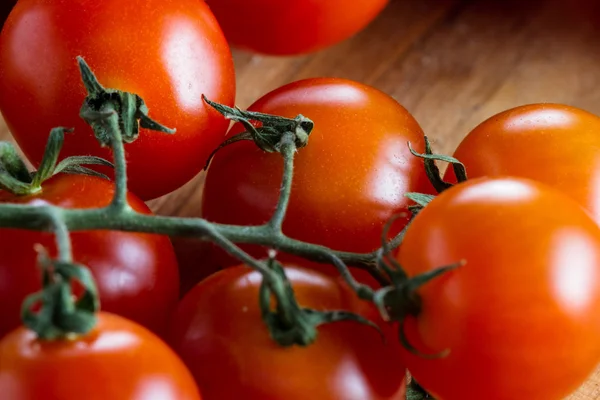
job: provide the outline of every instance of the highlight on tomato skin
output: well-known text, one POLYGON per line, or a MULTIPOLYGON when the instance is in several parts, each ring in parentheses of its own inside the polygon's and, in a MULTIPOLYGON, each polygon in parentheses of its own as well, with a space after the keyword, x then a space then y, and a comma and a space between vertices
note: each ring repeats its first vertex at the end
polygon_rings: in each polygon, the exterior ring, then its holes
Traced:
POLYGON ((421 353, 434 354, 447 350, 447 356, 430 359, 415 355, 404 349, 402 359, 418 382, 435 396, 447 400, 461 400, 475 394, 490 400, 535 399, 560 400, 576 390, 593 372, 600 358, 600 228, 583 208, 565 194, 536 181, 507 177, 472 179, 444 191, 416 216, 408 230, 397 259, 410 277, 464 260, 464 265, 425 284, 417 291, 423 303, 419 314, 406 320, 405 333, 409 342, 421 353))
MULTIPOLYGON (((453 156, 461 161, 466 167, 468 176, 474 178, 488 176, 514 176, 532 179, 549 185, 566 193, 575 199, 593 215, 596 221, 600 223, 600 134, 600 117, 581 109, 563 104, 540 103, 520 106, 501 112, 487 119, 471 131, 461 142, 453 156)), ((457 181, 452 168, 448 168, 444 178, 452 182, 457 181)))
MULTIPOLYGON (((310 78, 285 85, 263 96, 247 109, 253 111, 293 118, 301 114, 314 121, 314 127, 307 146, 299 151, 295 157, 293 188, 282 232, 293 238, 327 246, 333 249, 357 252, 370 252, 380 247, 383 228, 392 216, 405 213, 392 227, 390 236, 400 232, 409 219, 408 207, 410 202, 403 194, 407 192, 435 193, 423 169, 423 161, 410 153, 407 141, 419 152, 424 152, 423 131, 412 115, 394 99, 373 87, 349 80, 337 78, 310 78)), ((283 166, 279 154, 262 152, 252 141, 236 143, 221 149, 215 156, 207 171, 202 204, 202 214, 207 220, 221 223, 245 225, 258 225, 268 221, 275 208, 279 194, 283 166)), ((256 257, 266 257, 266 251, 246 246, 242 247, 256 257)), ((244 128, 236 123, 226 137, 240 133, 244 128)), ((232 265, 235 260, 223 260, 221 264, 232 265)))
POLYGON ((78 400, 82 399, 97 400, 147 400, 151 399, 170 400, 202 400, 192 376, 178 356, 160 339, 136 323, 110 313, 101 312, 95 329, 87 335, 78 338, 53 341, 44 341, 37 339, 34 333, 22 327, 11 332, 0 341, 0 391, 3 399, 18 400, 38 400, 43 399, 78 400))
POLYGON ((289 0, 283 1, 261 0, 206 0, 217 19, 230 43, 234 46, 264 54, 286 56, 310 53, 329 47, 349 38, 362 30, 385 8, 390 0, 354 0, 350 3, 346 0, 289 0))
POLYGON ((358 299, 353 292, 332 277, 314 271, 291 266, 285 267, 286 273, 296 293, 300 306, 322 310, 345 310, 359 314, 374 321, 384 331, 385 341, 374 328, 354 322, 337 322, 319 327, 316 341, 307 347, 295 346, 285 348, 273 341, 261 316, 257 299, 262 278, 260 274, 245 266, 236 266, 216 273, 200 283, 189 292, 180 303, 173 317, 169 339, 169 343, 182 358, 194 376, 205 399, 212 400, 242 398, 249 400, 302 400, 309 399, 332 400, 404 400, 405 370, 399 359, 399 345, 395 332, 379 318, 374 306, 358 299))
MULTIPOLYGON (((100 230, 70 233, 74 259, 90 268, 99 289, 102 310, 115 313, 134 320, 161 336, 166 332, 168 319, 179 298, 179 278, 178 265, 171 242, 167 236, 128 232, 100 230)), ((55 240, 53 234, 19 229, 4 229, 0 230, 0 305, 0 338, 21 324, 20 313, 22 303, 26 296, 40 290, 40 276, 34 244, 41 244, 55 254, 55 240)), ((42 183, 41 191, 31 195, 17 196, 0 189, 0 203, 32 204, 42 200, 58 206, 81 209, 108 206, 114 193, 114 183, 98 177, 68 174, 59 174, 42 183)), ((151 214, 150 209, 138 198, 130 192, 127 201, 133 209, 144 214, 151 214)))
MULTIPOLYGON (((41 160, 48 133, 53 127, 66 126, 76 129, 73 138, 65 143, 61 158, 73 155, 97 155, 111 160, 110 149, 100 147, 90 128, 78 115, 86 94, 81 78, 76 57, 83 57, 104 87, 134 93, 142 97, 148 107, 150 118, 178 131, 172 135, 142 129, 138 139, 127 146, 129 189, 145 201, 162 196, 182 186, 200 172, 213 149, 218 146, 228 127, 228 122, 202 101, 202 95, 224 104, 233 105, 235 97, 235 73, 231 52, 220 27, 206 4, 197 0, 166 1, 162 0, 129 1, 113 0, 28 0, 18 2, 8 18, 0 35, 0 109, 10 131, 29 160, 37 167, 41 160)), ((107 168, 100 171, 109 175, 113 172, 107 168)))

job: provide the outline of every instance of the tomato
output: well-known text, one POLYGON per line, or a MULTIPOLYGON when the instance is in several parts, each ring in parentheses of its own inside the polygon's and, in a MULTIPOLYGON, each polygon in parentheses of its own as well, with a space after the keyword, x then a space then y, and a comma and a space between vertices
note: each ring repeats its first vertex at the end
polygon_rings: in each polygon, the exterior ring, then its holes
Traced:
POLYGON ((474 179, 445 191, 418 214, 407 232, 397 259, 411 277, 463 260, 464 265, 431 281, 418 290, 422 303, 421 313, 407 320, 405 332, 410 342, 424 354, 449 350, 447 357, 428 359, 405 352, 403 359, 416 380, 437 398, 455 400, 474 397, 492 400, 525 399, 561 400, 576 389, 594 370, 600 359, 600 228, 576 202, 558 191, 535 181, 514 178, 474 179))
POLYGON ((235 92, 234 73, 231 53, 220 28, 206 4, 196 0, 165 1, 161 0, 132 1, 108 0, 23 0, 14 8, 0 36, 0 108, 10 130, 27 157, 36 165, 40 162, 50 129, 59 126, 74 127, 76 140, 67 141, 61 156, 92 154, 110 158, 108 149, 101 149, 90 128, 78 115, 86 94, 75 57, 82 56, 93 70, 104 87, 136 93, 146 101, 153 119, 178 131, 174 136, 142 129, 139 140, 127 146, 128 172, 130 189, 145 201, 170 192, 187 182, 202 169, 211 151, 220 143, 228 126, 228 122, 203 102, 202 95, 224 104, 233 104, 235 92))
POLYGON ((171 400, 200 400, 198 389, 189 371, 172 350, 158 338, 142 327, 126 319, 107 313, 101 313, 96 328, 90 333, 74 340, 48 341, 39 340, 32 331, 22 328, 13 331, 0 342, 0 391, 4 398, 15 400, 34 400, 43 399, 78 400, 84 398, 88 400, 148 400, 152 399, 171 400))
MULTIPOLYGON (((169 238, 165 236, 112 231, 71 232, 74 259, 90 268, 96 280, 99 289, 102 309, 131 319, 162 335, 167 321, 178 300, 179 292, 179 277, 175 255, 169 238)), ((40 276, 34 244, 39 243, 54 251, 54 236, 49 233, 12 229, 0 229, 0 278, 0 337, 20 325, 20 306, 26 296, 40 289, 40 276)), ((15 196, 5 191, 0 191, 0 203, 34 203, 41 200, 67 208, 87 208, 102 207, 110 204, 114 191, 114 184, 104 179, 81 175, 64 175, 60 174, 43 183, 41 193, 25 196, 15 196)), ((150 214, 148 207, 134 195, 129 194, 128 199, 130 205, 138 212, 150 214)))
MULTIPOLYGON (((542 182, 558 189, 570 195, 578 201, 600 222, 600 137, 597 133, 600 129, 600 117, 574 107, 557 104, 531 104, 507 110, 490 118, 478 126, 466 136, 453 155, 464 163, 469 177, 498 176, 508 175, 527 178, 542 182)), ((449 168, 446 173, 446 178, 451 181, 455 181, 453 170, 449 168)))
MULTIPOLYGON (((293 118, 301 114, 313 120, 315 124, 307 146, 298 151, 295 162, 293 186, 287 215, 283 225, 283 232, 294 238, 327 246, 334 249, 361 252, 373 251, 380 246, 382 231, 387 221, 396 214, 406 212, 409 202, 403 194, 410 191, 429 193, 434 192, 424 172, 422 160, 410 154, 407 140, 420 152, 424 149, 423 131, 410 113, 389 96, 371 87, 349 80, 330 78, 314 78, 291 83, 265 95, 251 106, 249 110, 293 118)), ((282 157, 278 154, 262 152, 254 143, 247 141, 227 146, 217 153, 207 172, 201 213, 208 220, 229 224, 254 225, 265 223, 273 213, 278 199, 283 167, 282 157)), ((408 217, 399 220, 390 233, 398 233, 408 221, 408 217)), ((229 137, 244 129, 236 124, 229 133, 229 137)), ((267 252, 261 251, 254 254, 263 258, 267 252)))
POLYGON ((290 0, 284 1, 262 0, 206 0, 220 23, 227 38, 233 45, 253 51, 274 55, 293 55, 316 51, 335 44, 352 36, 367 26, 386 6, 389 0, 355 0, 350 7, 345 0, 290 0))
MULTIPOLYGON (((272 340, 262 319, 258 304, 258 295, 261 278, 260 274, 246 267, 240 266, 220 271, 200 283, 186 295, 175 312, 171 328, 170 342, 192 372, 205 399, 212 400, 243 398, 249 400, 342 399, 346 400, 403 399, 404 389, 404 369, 398 360, 398 342, 390 339, 385 342, 373 328, 353 322, 338 322, 320 327, 316 341, 307 347, 282 347, 272 340)), ((331 277, 314 271, 289 266, 286 271, 301 306, 324 310, 349 310, 373 319, 378 316, 372 306, 359 300, 351 291, 331 277)))

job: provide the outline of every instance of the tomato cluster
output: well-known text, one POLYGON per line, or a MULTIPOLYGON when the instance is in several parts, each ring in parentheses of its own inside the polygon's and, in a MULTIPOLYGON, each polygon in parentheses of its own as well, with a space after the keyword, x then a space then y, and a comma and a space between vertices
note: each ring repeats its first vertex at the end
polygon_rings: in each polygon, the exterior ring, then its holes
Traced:
MULTIPOLYGON (((292 188, 280 235, 337 252, 370 254, 377 258, 377 281, 363 270, 350 270, 371 296, 357 296, 356 289, 334 274, 336 268, 291 254, 277 253, 296 302, 289 308, 305 318, 301 326, 289 315, 277 320, 280 303, 265 313, 263 273, 238 262, 216 247, 185 267, 212 273, 202 281, 183 282, 187 292, 180 291, 180 268, 168 236, 136 232, 123 222, 121 231, 97 230, 70 232, 69 239, 73 259, 89 268, 97 284, 101 308, 94 328, 86 334, 46 339, 21 325, 24 298, 48 284, 48 272, 39 273, 36 249, 41 244, 53 258, 60 256, 52 233, 15 228, 0 229, 0 392, 9 399, 239 399, 399 400, 406 398, 406 371, 437 399, 454 400, 474 398, 559 400, 576 389, 600 362, 600 163, 600 118, 577 108, 554 104, 530 104, 495 115, 468 134, 453 155, 466 169, 468 180, 450 168, 441 177, 421 127, 411 114, 388 95, 361 83, 335 78, 311 78, 282 86, 258 99, 248 111, 292 119, 301 114, 312 121, 309 143, 295 154, 292 188), (325 315, 338 322, 322 324, 316 339, 286 347, 273 331, 292 335, 325 315), (404 232, 399 249, 381 249, 381 244, 404 232)), ((351 8, 338 1, 303 2, 171 1, 19 0, 0 34, 0 109, 15 139, 34 167, 45 166, 47 132, 55 126, 73 126, 76 132, 66 139, 60 161, 69 156, 110 156, 110 150, 99 147, 92 129, 77 116, 86 95, 75 57, 83 56, 104 86, 140 95, 150 108, 150 117, 178 130, 173 136, 141 128, 138 139, 126 145, 129 189, 126 200, 131 210, 152 218, 144 201, 172 192, 198 173, 219 143, 262 126, 237 123, 232 126, 203 96, 225 106, 234 104, 235 78, 227 37, 232 44, 271 54, 297 54, 328 46, 362 29, 384 6, 387 1, 361 1, 351 8), (286 29, 304 24, 306 29, 290 32, 286 29)), ((201 207, 204 218, 211 223, 254 227, 269 223, 280 202, 284 167, 278 151, 266 151, 248 139, 221 148, 209 164, 201 207)), ((57 206, 70 211, 109 208, 120 187, 98 173, 113 174, 111 168, 76 168, 77 174, 57 173, 38 182, 0 147, 0 205, 57 206)), ((274 255, 261 245, 240 245, 248 254, 259 259, 274 255)), ((78 282, 72 280, 65 304, 80 296, 78 282)))

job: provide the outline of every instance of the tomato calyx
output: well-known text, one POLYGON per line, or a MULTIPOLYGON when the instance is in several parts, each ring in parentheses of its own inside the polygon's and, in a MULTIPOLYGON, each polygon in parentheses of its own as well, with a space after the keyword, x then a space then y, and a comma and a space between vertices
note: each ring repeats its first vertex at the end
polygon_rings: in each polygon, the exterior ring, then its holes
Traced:
POLYGON ((458 184, 467 180, 466 168, 459 160, 453 157, 439 154, 434 154, 432 150, 430 142, 427 136, 424 136, 425 148, 425 153, 419 153, 413 149, 410 142, 407 144, 412 155, 423 159, 426 173, 428 178, 437 192, 440 193, 454 185, 442 179, 440 171, 435 161, 441 161, 449 163, 454 170, 458 184))
POLYGON ((107 176, 84 166, 85 165, 99 165, 113 167, 112 163, 99 157, 91 156, 72 156, 58 162, 59 155, 63 145, 66 133, 73 132, 70 128, 59 127, 51 130, 44 154, 39 167, 36 171, 30 172, 25 163, 12 143, 6 142, 0 142, 0 189, 6 190, 16 195, 30 195, 41 191, 43 182, 59 173, 69 173, 89 175, 108 179, 107 176))
POLYGON ((103 87, 83 58, 79 56, 77 59, 83 83, 87 91, 87 95, 80 111, 80 116, 92 127, 96 138, 102 146, 109 146, 113 138, 112 130, 116 128, 109 125, 109 116, 114 113, 118 114, 117 124, 120 129, 122 141, 126 143, 133 143, 139 136, 140 127, 168 134, 174 134, 176 130, 167 127, 155 121, 148 116, 149 110, 144 101, 139 95, 114 89, 108 89, 103 87))
POLYGON ((284 135, 293 133, 296 150, 305 147, 308 143, 309 136, 314 127, 313 121, 301 114, 292 119, 274 115, 242 110, 237 107, 234 108, 214 102, 208 99, 203 95, 203 100, 227 119, 240 123, 244 126, 246 130, 226 140, 217 147, 209 156, 204 169, 206 170, 215 154, 221 149, 236 142, 246 140, 252 141, 262 150, 270 153, 277 152, 281 152, 282 143, 284 135), (259 124, 253 124, 252 121, 259 124))
POLYGON ((383 334, 376 324, 361 316, 344 310, 337 310, 321 311, 300 307, 296 299, 293 288, 280 263, 271 258, 267 261, 268 268, 275 273, 270 275, 270 280, 263 279, 259 293, 259 301, 262 317, 273 339, 280 345, 286 347, 295 345, 304 346, 311 345, 317 339, 319 326, 342 321, 352 321, 367 325, 377 330, 383 338, 383 334), (277 291, 275 310, 272 309, 272 296, 274 291, 277 291))
MULTIPOLYGON (((410 277, 406 273, 401 266, 391 254, 393 249, 385 239, 393 222, 403 215, 397 215, 388 221, 384 229, 382 237, 382 248, 378 254, 377 261, 378 268, 386 273, 390 280, 390 284, 378 290, 373 294, 372 301, 378 309, 381 316, 385 321, 392 321, 399 322, 399 340, 406 349, 412 353, 425 358, 437 358, 448 355, 448 349, 436 354, 424 354, 414 347, 405 335, 404 325, 407 316, 417 316, 421 313, 422 300, 418 293, 419 289, 427 283, 464 265, 465 260, 449 265, 440 267, 422 274, 410 277)), ((423 198, 427 202, 432 199, 423 198)), ((405 230, 411 226, 409 222, 405 230)))
POLYGON ((63 339, 89 332, 96 324, 96 312, 100 309, 98 292, 90 270, 84 266, 68 260, 59 259, 57 260, 51 259, 43 247, 37 246, 38 261, 42 271, 42 290, 27 297, 23 303, 22 310, 22 320, 25 326, 35 332, 40 339, 47 340, 63 339), (73 293, 72 284, 75 280, 83 289, 83 293, 76 297, 73 293))

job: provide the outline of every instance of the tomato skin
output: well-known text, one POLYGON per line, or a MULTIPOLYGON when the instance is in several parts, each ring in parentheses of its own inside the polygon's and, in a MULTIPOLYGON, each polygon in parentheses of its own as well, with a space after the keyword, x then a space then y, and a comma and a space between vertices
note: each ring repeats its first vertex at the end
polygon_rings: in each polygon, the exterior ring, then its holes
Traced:
POLYGON ((408 369, 423 386, 437 398, 454 400, 477 397, 493 400, 523 399, 560 400, 576 389, 592 373, 600 358, 600 228, 576 202, 556 190, 534 181, 513 178, 493 179, 474 179, 445 191, 417 215, 407 232, 398 259, 410 277, 462 260, 467 264, 424 285, 418 292, 422 299, 422 313, 408 319, 405 331, 411 343, 423 352, 436 353, 445 349, 451 351, 447 357, 429 360, 405 352, 403 357, 408 369))
POLYGON ((206 0, 223 29, 227 38, 233 45, 256 52, 274 55, 294 55, 317 51, 347 39, 363 29, 387 6, 388 0, 355 0, 350 7, 345 0, 288 0, 284 2, 269 0, 206 0))
POLYGON ((163 400, 201 400, 200 395, 191 375, 182 362, 170 348, 157 337, 133 322, 109 313, 100 313, 97 326, 89 335, 73 340, 46 342, 38 340, 33 332, 22 327, 10 333, 0 343, 0 391, 5 398, 13 400, 34 400, 43 399, 78 400, 84 398, 88 400, 147 400, 159 398, 163 400))
MULTIPOLYGON (((372 328, 351 322, 341 322, 321 327, 316 342, 304 349, 298 346, 283 348, 273 341, 261 317, 258 305, 258 292, 261 280, 260 274, 242 265, 220 271, 199 284, 183 299, 175 313, 171 327, 170 342, 192 372, 205 399, 211 400, 243 398, 247 400, 309 399, 336 400, 404 399, 404 369, 398 361, 398 342, 389 337, 386 345, 377 332, 372 328)), ((343 309, 359 313, 376 321, 376 312, 370 304, 361 301, 345 287, 338 284, 334 278, 314 271, 287 266, 286 270, 301 306, 319 309, 343 309)), ((386 333, 390 327, 381 326, 386 333)))
MULTIPOLYGON (((454 154, 466 167, 469 178, 488 176, 512 176, 532 179, 554 187, 570 195, 578 201, 600 222, 600 182, 598 178, 600 171, 600 117, 575 107, 557 104, 531 104, 514 108, 495 115, 482 123, 469 133, 460 144, 454 154)), ((457 181, 451 167, 446 171, 446 179, 453 182, 457 181)))
MULTIPOLYGON (((96 280, 100 294, 102 310, 115 313, 131 319, 162 335, 169 317, 178 300, 179 292, 179 276, 176 258, 169 238, 165 236, 112 231, 71 232, 74 259, 90 268, 96 280)), ((1 306, 0 337, 19 326, 21 304, 25 297, 41 288, 41 281, 34 244, 40 243, 55 253, 54 236, 49 233, 12 229, 0 229, 0 242, 0 302, 1 306)), ((27 196, 15 196, 5 191, 0 191, 0 203, 34 203, 41 200, 67 208, 85 208, 102 207, 109 204, 114 192, 114 183, 104 179, 80 175, 64 175, 60 174, 43 183, 42 192, 27 196)), ((128 202, 138 212, 150 214, 150 209, 138 198, 129 193, 128 202)))
MULTIPOLYGON (((299 150, 295 158, 294 177, 289 206, 282 230, 293 238, 327 246, 334 249, 361 252, 373 251, 380 246, 383 227, 392 216, 407 211, 409 201, 402 195, 409 191, 433 193, 421 160, 411 155, 407 145, 408 140, 417 150, 422 151, 424 143, 422 130, 410 113, 390 97, 374 88, 349 80, 333 78, 314 78, 291 83, 267 94, 250 106, 249 110, 293 118, 301 114, 313 120, 315 125, 307 146, 299 150)), ((201 214, 208 220, 229 224, 254 225, 265 223, 275 211, 284 167, 280 154, 262 152, 253 142, 239 142, 222 149, 217 153, 207 173, 201 214)), ((408 218, 400 219, 391 232, 396 234, 403 228, 408 218)), ((236 124, 227 136, 239 133, 243 128, 236 124)), ((265 257, 266 251, 255 251, 256 256, 265 257)))
POLYGON ((9 17, 0 36, 0 108, 10 130, 30 161, 37 165, 41 161, 49 130, 58 126, 75 127, 75 139, 66 142, 61 156, 94 154, 110 159, 109 149, 101 149, 90 128, 78 115, 86 93, 80 77, 76 56, 82 56, 94 71, 103 86, 139 94, 150 108, 150 117, 178 131, 173 135, 142 130, 138 141, 127 146, 129 189, 146 201, 170 192, 187 182, 202 169, 210 152, 221 142, 229 123, 202 101, 202 94, 215 101, 231 105, 235 95, 235 78, 231 53, 220 28, 205 3, 198 0, 125 2, 118 0, 24 0, 19 2, 9 17))

